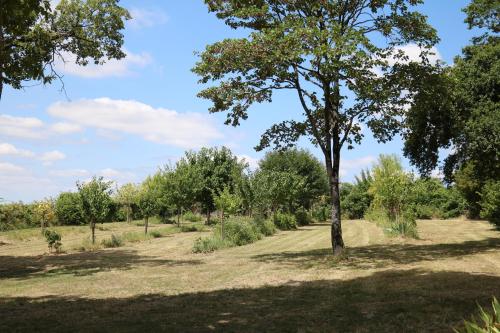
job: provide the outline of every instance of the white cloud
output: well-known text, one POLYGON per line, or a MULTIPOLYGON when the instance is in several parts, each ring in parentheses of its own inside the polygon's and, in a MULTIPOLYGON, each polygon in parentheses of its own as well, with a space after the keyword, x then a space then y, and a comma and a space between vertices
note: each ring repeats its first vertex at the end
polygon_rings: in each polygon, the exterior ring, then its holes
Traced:
POLYGON ((71 102, 59 102, 49 106, 48 113, 53 116, 58 117, 79 125, 98 129, 138 135, 149 141, 184 148, 198 148, 210 144, 213 140, 221 138, 222 134, 217 130, 209 117, 198 113, 182 113, 162 108, 154 108, 149 105, 132 100, 115 100, 107 98, 101 98, 90 100, 83 100, 71 102))
POLYGON ((68 178, 88 177, 90 174, 90 172, 84 169, 67 169, 63 170, 53 170, 49 172, 49 175, 57 177, 68 178))
POLYGON ((40 159, 43 163, 45 165, 51 165, 55 162, 57 161, 64 160, 66 157, 66 155, 59 151, 55 150, 53 151, 47 152, 41 155, 40 159))
POLYGON ((260 159, 251 157, 247 155, 243 154, 239 154, 241 155, 237 155, 237 157, 240 162, 242 161, 247 162, 251 170, 255 170, 259 167, 259 163, 260 159))
POLYGON ((67 74, 85 78, 125 77, 134 74, 133 68, 142 68, 151 63, 153 58, 149 54, 144 52, 139 54, 136 54, 126 50, 125 49, 126 57, 120 60, 114 59, 107 60, 103 65, 96 65, 91 61, 85 66, 81 66, 75 63, 76 57, 72 54, 64 54, 63 59, 59 59, 56 65, 56 68, 67 74))
POLYGON ((159 10, 152 10, 136 8, 131 8, 129 11, 132 17, 132 19, 128 22, 130 26, 137 29, 140 28, 149 28, 153 26, 163 24, 168 21, 168 16, 163 11, 159 10))
POLYGON ((69 123, 63 122, 59 122, 50 126, 51 131, 55 133, 62 134, 70 134, 80 132, 82 131, 82 127, 76 124, 69 123))
POLYGON ((25 172, 25 169, 19 166, 9 163, 0 162, 0 174, 17 174, 25 172))
POLYGON ((345 159, 340 161, 340 176, 342 177, 353 176, 364 168, 369 167, 376 162, 376 157, 372 156, 367 156, 348 160, 345 159))
POLYGON ((21 138, 36 139, 43 138, 45 134, 43 130, 44 130, 44 123, 39 119, 32 117, 16 117, 4 114, 0 114, 0 131, 1 135, 6 136, 17 137, 21 138))
POLYGON ((30 158, 35 156, 36 155, 32 152, 28 150, 19 149, 12 145, 13 144, 5 143, 0 143, 0 155, 9 155, 13 156, 26 157, 30 158))
MULTIPOLYGON (((420 48, 417 44, 411 43, 406 45, 395 48, 396 52, 402 51, 408 58, 408 60, 402 63, 415 62, 421 62, 421 54, 424 49, 420 48)), ((440 60, 442 60, 442 56, 436 47, 433 47, 428 50, 429 54, 427 56, 431 64, 436 64, 440 60)), ((387 60, 390 66, 394 65, 396 63, 402 60, 397 60, 393 57, 387 60)))

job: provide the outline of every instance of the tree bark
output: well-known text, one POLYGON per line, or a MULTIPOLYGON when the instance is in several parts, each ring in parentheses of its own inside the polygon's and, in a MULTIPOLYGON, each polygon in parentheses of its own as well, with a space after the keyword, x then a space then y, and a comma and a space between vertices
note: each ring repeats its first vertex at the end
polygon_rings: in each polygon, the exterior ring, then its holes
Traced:
POLYGON ((92 240, 92 244, 95 244, 95 223, 93 220, 91 223, 92 240))
POLYGON ((145 223, 145 233, 147 236, 148 230, 148 223, 149 217, 146 216, 144 219, 145 223))
POLYGON ((211 216, 210 209, 207 209, 207 216, 206 225, 210 225, 210 218, 211 216))
POLYGON ((340 198, 339 189, 339 171, 340 155, 338 151, 333 157, 333 162, 331 156, 326 156, 326 165, 329 182, 332 208, 331 217, 331 240, 333 255, 338 256, 342 254, 344 247, 344 242, 342 237, 341 218, 340 198))
POLYGON ((126 210, 127 212, 127 223, 131 223, 131 207, 132 206, 128 205, 126 210))

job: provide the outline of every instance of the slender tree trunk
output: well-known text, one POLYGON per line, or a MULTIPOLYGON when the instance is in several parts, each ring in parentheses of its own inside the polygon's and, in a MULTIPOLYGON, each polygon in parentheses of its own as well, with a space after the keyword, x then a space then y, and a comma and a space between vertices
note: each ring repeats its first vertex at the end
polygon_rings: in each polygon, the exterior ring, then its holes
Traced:
POLYGON ((91 221, 91 226, 92 240, 92 244, 95 244, 95 222, 93 221, 91 221))
POLYGON ((43 217, 42 216, 41 223, 41 228, 42 234, 44 233, 45 229, 45 221, 43 217))
POLYGON ((132 206, 128 205, 126 210, 127 212, 127 223, 131 223, 131 207, 132 206))
POLYGON ((221 236, 223 240, 224 238, 224 211, 222 208, 221 213, 221 236))
POLYGON ((326 164, 329 182, 331 198, 332 209, 331 216, 331 241, 333 253, 336 256, 341 255, 344 248, 344 244, 342 236, 341 219, 340 197, 339 190, 339 170, 340 154, 336 153, 333 157, 333 162, 331 156, 326 156, 326 164))
POLYGON ((147 236, 148 230, 148 224, 149 218, 147 215, 144 219, 145 223, 145 233, 147 236))
POLYGON ((180 226, 180 209, 178 209, 177 212, 177 224, 179 228, 180 226))
POLYGON ((210 225, 210 218, 211 216, 210 209, 207 209, 207 217, 206 224, 209 225, 210 225))

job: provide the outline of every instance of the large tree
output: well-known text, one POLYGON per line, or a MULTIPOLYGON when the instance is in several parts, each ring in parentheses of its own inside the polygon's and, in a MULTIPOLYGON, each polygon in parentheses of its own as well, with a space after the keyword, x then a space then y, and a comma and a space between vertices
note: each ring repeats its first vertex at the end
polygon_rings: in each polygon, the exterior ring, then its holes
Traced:
POLYGON ((108 59, 120 59, 126 55, 121 48, 123 44, 123 36, 121 31, 124 27, 124 20, 130 18, 128 11, 118 5, 119 0, 61 0, 56 6, 54 1, 46 0, 0 0, 0 98, 4 84, 16 89, 22 88, 25 81, 33 80, 48 83, 60 76, 54 69, 54 64, 58 59, 67 60, 69 55, 73 55, 77 64, 85 65, 90 62, 101 64, 108 59))
POLYGON ((359 122, 366 122, 377 139, 383 142, 388 140, 398 131, 412 95, 408 82, 414 72, 429 65, 427 58, 430 49, 438 40, 435 30, 427 24, 425 16, 411 9, 423 0, 248 0, 205 0, 210 12, 213 12, 229 26, 249 33, 247 37, 228 39, 207 46, 193 70, 201 77, 200 83, 215 83, 198 94, 213 102, 210 112, 227 112, 227 123, 235 126, 248 117, 248 110, 253 103, 271 102, 273 93, 279 90, 290 90, 295 92, 304 117, 297 119, 290 119, 274 125, 264 133, 257 150, 272 146, 279 148, 293 146, 301 136, 308 136, 313 144, 318 145, 324 156, 329 182, 332 204, 332 220, 331 237, 334 254, 340 254, 344 246, 340 219, 339 176, 340 156, 342 147, 352 148, 354 143, 360 143, 363 136, 359 122), (411 62, 400 46, 413 43, 422 47, 421 63, 411 62))
POLYGON ((425 174, 430 173, 439 163, 440 149, 447 148, 449 153, 444 160, 443 169, 447 182, 456 182, 457 186, 465 196, 469 204, 469 215, 475 218, 479 217, 482 196, 481 192, 486 183, 499 180, 500 170, 500 46, 498 34, 500 30, 500 11, 497 1, 483 0, 474 0, 464 10, 467 15, 466 23, 472 28, 482 29, 481 35, 473 38, 472 44, 464 48, 461 56, 455 57, 454 66, 439 69, 415 82, 418 91, 408 115, 405 148, 405 155, 425 174))

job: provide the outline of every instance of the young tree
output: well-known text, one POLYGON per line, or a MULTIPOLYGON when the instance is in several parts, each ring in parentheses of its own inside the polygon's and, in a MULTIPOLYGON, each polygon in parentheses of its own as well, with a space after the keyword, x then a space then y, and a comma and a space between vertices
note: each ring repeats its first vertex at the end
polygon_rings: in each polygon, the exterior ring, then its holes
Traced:
POLYGON ((112 181, 105 181, 103 177, 98 177, 94 176, 90 182, 84 183, 77 183, 78 192, 80 196, 83 214, 90 226, 92 234, 92 243, 95 244, 95 225, 100 222, 103 223, 108 216, 112 202, 111 196, 112 192, 112 181))
POLYGON ((148 177, 142 184, 138 193, 137 204, 143 216, 145 225, 145 234, 149 233, 148 232, 148 227, 149 219, 151 216, 155 215, 158 209, 158 189, 157 184, 153 177, 148 177))
POLYGON ((135 184, 129 183, 124 185, 117 190, 116 197, 117 202, 121 205, 125 207, 126 211, 126 219, 129 224, 132 220, 133 206, 137 203, 138 193, 139 190, 135 184))
POLYGON ((45 229, 45 228, 49 222, 55 219, 54 204, 53 200, 51 199, 46 199, 35 203, 35 209, 36 215, 40 218, 41 230, 42 234, 44 233, 45 229))
POLYGON ((341 148, 346 145, 351 149, 354 143, 361 143, 362 135, 359 122, 366 122, 377 139, 383 142, 388 140, 401 128, 401 119, 413 94, 407 80, 416 72, 429 66, 428 58, 429 50, 438 40, 435 30, 427 24, 425 15, 410 10, 412 6, 420 4, 423 0, 306 0, 290 1, 268 0, 204 0, 210 10, 231 27, 252 32, 245 38, 226 39, 208 46, 193 70, 201 77, 200 83, 214 82, 218 85, 204 89, 198 96, 213 101, 210 112, 228 112, 227 124, 235 126, 248 117, 248 109, 253 103, 270 102, 276 90, 290 90, 296 93, 305 117, 299 120, 291 119, 274 125, 263 134, 258 149, 274 146, 278 148, 293 146, 302 135, 309 136, 312 143, 320 147, 325 159, 332 202, 332 217, 331 240, 334 254, 340 254, 344 246, 340 218, 339 171, 341 148), (422 63, 411 62, 399 46, 414 42, 422 47, 421 57, 422 63))
POLYGON ((235 214, 240 207, 242 202, 240 197, 238 195, 231 193, 228 186, 225 186, 223 190, 218 194, 214 193, 213 196, 214 203, 216 207, 220 212, 221 216, 221 236, 224 240, 224 214, 226 213, 231 214, 235 214))
POLYGON ((55 62, 59 59, 67 59, 73 56, 77 65, 86 65, 90 62, 97 64, 102 64, 108 59, 119 59, 126 56, 121 48, 123 44, 123 36, 121 31, 124 27, 124 20, 131 18, 128 11, 118 5, 118 0, 61 0, 57 5, 52 6, 54 2, 49 0, 25 0, 21 1, 1 1, 0 22, 0 99, 4 84, 8 85, 15 89, 22 89, 24 81, 34 80, 49 83, 60 76, 54 69, 55 62))

